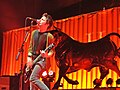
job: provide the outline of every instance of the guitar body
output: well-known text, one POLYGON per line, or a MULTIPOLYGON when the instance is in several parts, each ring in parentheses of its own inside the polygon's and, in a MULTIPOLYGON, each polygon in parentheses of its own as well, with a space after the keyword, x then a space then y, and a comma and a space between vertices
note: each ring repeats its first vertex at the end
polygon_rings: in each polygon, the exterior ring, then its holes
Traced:
POLYGON ((32 72, 32 68, 30 69, 28 70, 30 71, 26 71, 27 65, 25 63, 24 69, 24 73, 23 71, 24 75, 23 74, 24 78, 24 83, 27 83, 29 80, 30 76, 32 72))

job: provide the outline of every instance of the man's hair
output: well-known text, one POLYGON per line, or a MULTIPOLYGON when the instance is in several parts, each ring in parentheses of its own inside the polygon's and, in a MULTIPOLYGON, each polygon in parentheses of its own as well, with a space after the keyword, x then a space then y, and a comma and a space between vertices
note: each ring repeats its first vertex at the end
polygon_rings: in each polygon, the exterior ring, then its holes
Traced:
POLYGON ((49 24, 48 29, 53 25, 53 20, 51 16, 52 15, 47 14, 49 13, 45 13, 41 16, 45 16, 47 19, 47 23, 49 24))

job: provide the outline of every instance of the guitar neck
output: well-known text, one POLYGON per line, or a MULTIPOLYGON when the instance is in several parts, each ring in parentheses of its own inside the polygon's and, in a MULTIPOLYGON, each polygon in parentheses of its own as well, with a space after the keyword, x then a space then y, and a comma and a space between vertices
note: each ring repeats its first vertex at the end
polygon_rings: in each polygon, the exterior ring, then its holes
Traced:
POLYGON ((33 66, 34 65, 38 62, 40 57, 42 57, 41 54, 38 56, 37 57, 33 62, 33 66))

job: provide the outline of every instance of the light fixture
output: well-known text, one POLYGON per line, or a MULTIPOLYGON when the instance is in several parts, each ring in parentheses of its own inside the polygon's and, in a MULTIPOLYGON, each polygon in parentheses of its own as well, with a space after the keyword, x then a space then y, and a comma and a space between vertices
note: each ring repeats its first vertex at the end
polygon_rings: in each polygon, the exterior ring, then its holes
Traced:
POLYGON ((94 85, 99 86, 101 85, 101 79, 96 78, 93 82, 94 85))
POLYGON ((120 79, 117 79, 116 82, 117 88, 119 84, 120 86, 120 79))
POLYGON ((106 81, 107 88, 108 86, 109 85, 112 87, 113 80, 114 79, 110 78, 106 81))
POLYGON ((55 71, 54 73, 51 69, 49 72, 45 71, 42 73, 42 79, 43 81, 54 82, 55 75, 55 71))
POLYGON ((42 74, 42 78, 47 78, 48 74, 47 71, 44 71, 42 74))
POLYGON ((48 74, 49 80, 49 82, 54 82, 55 75, 55 71, 54 73, 51 69, 51 72, 50 70, 48 74))

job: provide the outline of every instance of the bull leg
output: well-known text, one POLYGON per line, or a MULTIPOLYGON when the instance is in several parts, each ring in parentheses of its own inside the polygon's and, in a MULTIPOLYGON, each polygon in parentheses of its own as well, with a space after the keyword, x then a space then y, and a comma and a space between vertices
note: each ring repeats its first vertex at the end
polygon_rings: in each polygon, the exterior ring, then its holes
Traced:
POLYGON ((109 74, 109 69, 104 67, 100 67, 100 72, 101 74, 100 79, 102 80, 107 76, 105 75, 109 74))
POLYGON ((105 60, 105 65, 104 66, 114 71, 120 76, 120 71, 117 65, 117 61, 113 60, 105 60))
POLYGON ((108 69, 104 67, 100 67, 100 72, 101 74, 100 78, 99 83, 98 82, 94 88, 99 88, 100 84, 101 86, 102 81, 106 76, 109 72, 109 69, 108 69))
POLYGON ((61 78, 65 75, 67 70, 68 70, 69 66, 66 66, 64 65, 60 67, 59 70, 59 75, 58 79, 53 88, 53 90, 56 89, 58 89, 60 85, 61 78))
POLYGON ((68 83, 74 85, 78 85, 80 83, 76 80, 74 81, 70 79, 65 75, 64 78, 68 83))

